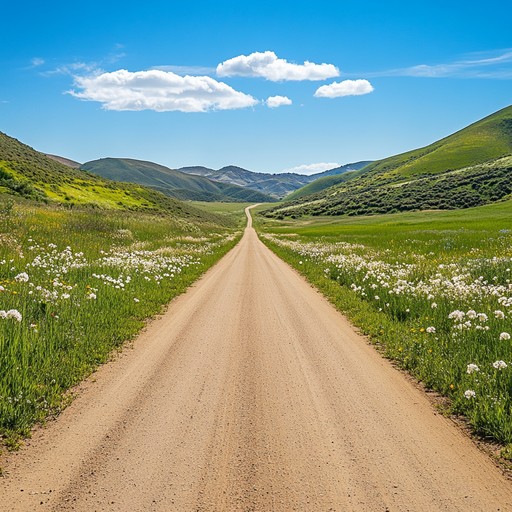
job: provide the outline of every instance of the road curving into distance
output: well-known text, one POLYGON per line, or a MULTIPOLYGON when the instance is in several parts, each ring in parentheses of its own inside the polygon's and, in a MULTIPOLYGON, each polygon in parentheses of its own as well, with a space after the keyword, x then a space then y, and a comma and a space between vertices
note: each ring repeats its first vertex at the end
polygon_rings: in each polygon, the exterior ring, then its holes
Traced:
POLYGON ((166 313, 154 321, 115 361, 102 367, 84 384, 78 397, 57 420, 36 432, 25 448, 3 460, 4 476, 0 481, 0 511, 171 511, 184 512, 283 511, 342 512, 353 511, 512 511, 512 485, 460 430, 433 409, 427 398, 375 351, 324 298, 258 240, 247 209, 248 227, 241 242, 186 293, 172 302, 166 313))

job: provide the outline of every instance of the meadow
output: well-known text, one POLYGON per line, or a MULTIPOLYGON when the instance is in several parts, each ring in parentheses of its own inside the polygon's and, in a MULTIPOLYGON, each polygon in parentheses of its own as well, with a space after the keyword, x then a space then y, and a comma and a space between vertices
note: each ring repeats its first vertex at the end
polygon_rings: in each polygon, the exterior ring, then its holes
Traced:
POLYGON ((430 388, 449 398, 449 413, 464 415, 476 433, 485 438, 505 444, 512 442, 512 225, 512 201, 477 208, 445 212, 435 211, 361 217, 320 217, 281 222, 256 216, 256 226, 263 242, 310 280, 386 355, 430 388))
POLYGON ((15 446, 20 436, 27 435, 34 424, 59 411, 72 397, 68 391, 141 329, 146 319, 158 313, 172 298, 181 293, 208 268, 235 245, 242 231, 227 218, 218 223, 208 214, 193 216, 112 211, 82 210, 45 206, 0 198, 0 434, 7 446, 15 446))

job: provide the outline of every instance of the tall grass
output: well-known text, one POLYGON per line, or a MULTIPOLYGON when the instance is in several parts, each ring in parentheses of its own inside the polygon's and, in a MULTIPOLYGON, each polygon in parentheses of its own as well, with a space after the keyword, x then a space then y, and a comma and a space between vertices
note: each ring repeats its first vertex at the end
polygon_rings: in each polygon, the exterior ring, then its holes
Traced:
POLYGON ((1 203, 0 208, 0 433, 6 440, 26 432, 35 422, 62 408, 65 392, 108 358, 111 351, 138 332, 146 319, 159 311, 161 307, 186 288, 234 245, 239 236, 237 231, 198 219, 113 212, 76 211, 1 203))

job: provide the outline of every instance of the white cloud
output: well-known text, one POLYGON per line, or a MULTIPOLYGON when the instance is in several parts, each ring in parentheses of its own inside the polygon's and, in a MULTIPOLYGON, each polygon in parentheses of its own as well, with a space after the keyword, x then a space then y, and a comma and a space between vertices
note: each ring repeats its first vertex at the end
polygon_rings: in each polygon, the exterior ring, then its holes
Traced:
POLYGON ((273 51, 267 51, 263 52, 255 52, 247 56, 243 55, 238 56, 221 63, 217 66, 217 76, 231 76, 262 77, 271 81, 283 81, 322 80, 338 76, 340 73, 338 68, 331 64, 317 64, 307 61, 302 64, 294 64, 279 58, 273 51))
POLYGON ((31 63, 32 67, 38 67, 44 64, 45 64, 45 60, 41 58, 37 57, 31 59, 31 63))
POLYGON ((280 172, 287 173, 294 173, 310 175, 313 174, 336 168, 341 166, 341 164, 334 162, 329 163, 321 163, 305 164, 299 165, 282 171, 280 172))
POLYGON ((142 110, 196 112, 204 112, 212 110, 219 110, 238 109, 253 106, 259 103, 256 99, 251 96, 235 90, 226 84, 206 76, 180 76, 174 73, 157 70, 130 72, 125 70, 75 77, 75 84, 79 91, 71 90, 70 94, 77 98, 90 101, 96 101, 102 103, 104 109, 122 111, 127 110, 138 111, 142 110))
POLYGON ((510 64, 512 63, 512 51, 508 50, 496 55, 481 55, 454 62, 431 65, 422 64, 399 70, 392 70, 390 74, 418 77, 428 77, 432 78, 443 77, 493 78, 510 78, 511 74, 510 64))
POLYGON ((286 105, 291 105, 293 101, 289 98, 285 96, 280 96, 279 95, 275 96, 267 97, 266 104, 269 108, 275 108, 286 105))
POLYGON ((200 66, 192 66, 170 65, 153 66, 151 69, 155 69, 163 71, 170 71, 179 75, 209 75, 214 74, 216 70, 214 67, 200 66))
POLYGON ((472 78, 495 79, 508 79, 512 78, 512 48, 484 52, 472 53, 459 60, 449 62, 434 64, 420 64, 405 68, 392 69, 380 71, 366 72, 364 74, 370 77, 403 76, 409 77, 432 78, 472 78))
POLYGON ((341 82, 334 82, 331 84, 322 86, 317 89, 314 95, 316 97, 336 98, 337 97, 351 96, 364 95, 372 92, 374 89, 370 82, 366 80, 358 79, 360 80, 345 80, 341 82))

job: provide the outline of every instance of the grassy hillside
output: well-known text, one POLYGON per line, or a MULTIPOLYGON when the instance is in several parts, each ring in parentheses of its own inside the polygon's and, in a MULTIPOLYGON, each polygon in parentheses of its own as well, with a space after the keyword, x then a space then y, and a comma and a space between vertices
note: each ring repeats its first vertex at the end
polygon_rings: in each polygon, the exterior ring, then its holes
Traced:
POLYGON ((291 201, 320 192, 335 185, 342 183, 350 179, 355 171, 351 171, 337 175, 330 175, 319 178, 307 185, 291 193, 285 197, 285 201, 291 201))
POLYGON ((506 198, 512 192, 512 160, 506 157, 512 154, 512 107, 508 107, 454 134, 426 147, 371 163, 333 186, 307 196, 297 197, 270 210, 268 215, 277 217, 311 215, 361 215, 413 210, 466 208, 485 204, 506 198))
POLYGON ((251 189, 227 183, 217 182, 202 176, 187 174, 152 162, 123 158, 104 158, 82 164, 81 169, 112 180, 134 183, 154 188, 167 195, 178 199, 204 201, 267 202, 273 199, 269 196, 251 189))
MULTIPOLYGON (((84 206, 102 209, 140 211, 165 213, 199 219, 207 215, 188 205, 170 198, 154 190, 141 186, 125 183, 117 183, 77 169, 66 166, 56 161, 20 142, 0 132, 0 193, 28 199, 65 205, 69 207, 84 206)), ((212 215, 213 222, 220 220, 212 215)))
POLYGON ((405 177, 409 177, 420 174, 433 174, 475 165, 512 153, 512 106, 509 106, 453 134, 426 147, 381 160, 369 165, 365 170, 366 172, 379 173, 386 177, 398 175, 405 177))
POLYGON ((361 161, 347 164, 331 169, 318 173, 309 176, 315 180, 325 177, 343 174, 347 172, 360 170, 361 169, 372 163, 372 161, 361 161))

